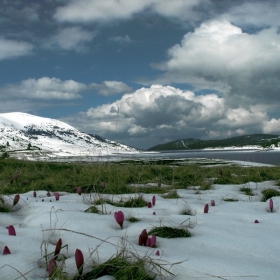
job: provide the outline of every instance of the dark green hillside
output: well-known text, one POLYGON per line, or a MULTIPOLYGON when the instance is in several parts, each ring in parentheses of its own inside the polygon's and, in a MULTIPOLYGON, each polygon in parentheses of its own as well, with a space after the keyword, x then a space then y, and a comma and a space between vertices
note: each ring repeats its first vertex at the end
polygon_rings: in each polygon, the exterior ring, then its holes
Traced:
POLYGON ((225 139, 213 140, 203 140, 191 138, 181 139, 163 144, 157 145, 148 149, 148 151, 173 150, 190 150, 194 149, 215 148, 219 148, 230 147, 234 146, 237 147, 241 147, 249 145, 257 145, 268 148, 273 145, 278 146, 278 142, 280 142, 280 136, 276 135, 264 134, 251 134, 253 135, 238 136, 225 139))

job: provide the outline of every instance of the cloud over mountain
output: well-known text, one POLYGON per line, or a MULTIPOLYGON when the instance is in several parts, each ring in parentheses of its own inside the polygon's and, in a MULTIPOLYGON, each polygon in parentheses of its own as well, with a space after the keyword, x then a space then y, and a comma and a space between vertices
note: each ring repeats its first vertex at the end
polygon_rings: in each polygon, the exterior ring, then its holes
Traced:
POLYGON ((266 113, 253 106, 247 108, 242 106, 235 109, 228 107, 223 97, 220 97, 216 94, 196 95, 191 91, 185 91, 169 86, 154 85, 149 88, 142 88, 130 94, 125 94, 118 100, 112 103, 90 108, 85 112, 81 112, 71 117, 62 119, 84 131, 94 131, 99 134, 109 138, 113 135, 118 137, 118 141, 136 145, 136 141, 146 142, 146 147, 152 146, 153 143, 159 143, 191 135, 198 138, 223 137, 227 137, 236 134, 254 133, 256 131, 264 131, 269 119, 266 113))

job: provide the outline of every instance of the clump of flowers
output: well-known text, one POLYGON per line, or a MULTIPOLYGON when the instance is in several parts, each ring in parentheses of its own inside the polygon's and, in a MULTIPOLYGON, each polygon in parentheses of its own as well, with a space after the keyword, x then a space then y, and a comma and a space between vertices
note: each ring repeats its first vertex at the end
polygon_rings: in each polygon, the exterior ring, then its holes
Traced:
POLYGON ((156 246, 156 235, 152 235, 152 237, 148 237, 148 233, 147 233, 146 229, 144 229, 139 236, 138 243, 138 245, 143 246, 155 248, 156 246))

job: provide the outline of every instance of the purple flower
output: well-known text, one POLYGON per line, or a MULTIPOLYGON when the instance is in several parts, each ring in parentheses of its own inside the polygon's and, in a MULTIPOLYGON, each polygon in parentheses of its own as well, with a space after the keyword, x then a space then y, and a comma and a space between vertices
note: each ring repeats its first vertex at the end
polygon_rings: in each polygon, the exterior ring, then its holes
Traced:
POLYGON ((152 201, 153 207, 156 203, 156 198, 155 194, 152 198, 152 201))
POLYGON ((150 243, 150 247, 155 248, 156 246, 156 235, 152 235, 150 243))
POLYGON ((49 277, 52 277, 54 274, 57 267, 57 263, 56 263, 55 259, 51 259, 49 262, 48 267, 49 277))
POLYGON ((211 206, 215 206, 215 200, 211 200, 211 206))
POLYGON ((55 199, 58 201, 60 196, 59 193, 56 192, 54 195, 55 195, 55 199))
POLYGON ((144 246, 142 245, 146 246, 147 238, 148 240, 148 235, 146 229, 144 229, 140 235, 139 238, 139 242, 137 243, 141 246, 144 246))
POLYGON ((121 211, 117 211, 119 212, 115 212, 114 215, 116 222, 121 226, 119 227, 123 228, 124 217, 124 213, 121 211))
POLYGON ((6 255, 11 254, 11 253, 8 247, 6 245, 3 250, 3 255, 6 255))
POLYGON ((150 202, 148 202, 147 206, 149 207, 147 208, 152 208, 152 203, 150 202))
POLYGON ((157 250, 156 253, 157 256, 161 255, 160 254, 159 250, 157 250))
POLYGON ((51 194, 48 190, 47 195, 49 198, 51 195, 51 194))
POLYGON ((54 259, 56 260, 58 255, 59 255, 61 249, 62 243, 62 241, 60 237, 58 241, 59 242, 57 242, 54 255, 54 259))
POLYGON ((16 195, 15 196, 13 202, 13 206, 17 204, 20 198, 20 195, 18 194, 16 195))
POLYGON ((271 198, 269 201, 269 207, 271 211, 272 213, 273 211, 273 201, 271 198))
POLYGON ((34 189, 33 196, 34 197, 36 198, 37 195, 35 190, 34 189))
POLYGON ((83 253, 80 251, 82 250, 76 249, 75 254, 75 259, 77 268, 80 275, 82 275, 84 260, 83 253))
POLYGON ((156 215, 156 212, 153 212, 153 215, 156 215))
POLYGON ((8 231, 8 234, 14 236, 16 236, 16 232, 14 227, 11 225, 7 227, 8 231))
POLYGON ((255 220, 254 223, 259 223, 259 221, 257 220, 255 220))
POLYGON ((208 213, 209 209, 209 205, 207 203, 204 208, 204 213, 208 213))
POLYGON ((82 192, 82 188, 80 186, 77 188, 77 192, 80 196, 82 192))

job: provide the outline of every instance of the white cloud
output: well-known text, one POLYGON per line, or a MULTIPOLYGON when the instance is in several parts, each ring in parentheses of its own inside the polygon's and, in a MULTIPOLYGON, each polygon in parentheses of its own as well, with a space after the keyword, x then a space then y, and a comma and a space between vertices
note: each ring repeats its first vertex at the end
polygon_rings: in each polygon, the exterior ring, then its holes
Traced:
POLYGON ((279 103, 280 79, 280 35, 275 28, 265 29, 256 34, 249 34, 245 33, 238 27, 233 25, 227 21, 218 21, 214 20, 202 24, 192 32, 187 33, 182 40, 181 43, 174 46, 168 50, 168 60, 162 63, 152 65, 155 67, 166 72, 153 82, 168 83, 176 82, 181 83, 189 83, 201 88, 208 88, 217 89, 224 94, 228 94, 233 97, 231 102, 236 102, 236 106, 241 103, 258 103, 264 101, 274 103, 276 99, 279 103))
POLYGON ((271 133, 275 134, 279 134, 280 132, 280 119, 271 118, 273 119, 270 120, 265 122, 263 128, 263 133, 266 133, 271 134, 271 133))
POLYGON ((116 42, 120 44, 127 44, 132 42, 131 38, 127 35, 123 36, 119 36, 111 37, 107 40, 111 41, 116 42))
POLYGON ((118 100, 113 103, 91 108, 86 111, 70 117, 62 119, 72 125, 90 133, 95 133, 105 137, 127 143, 133 146, 148 147, 162 142, 166 139, 173 140, 190 137, 205 138, 217 136, 223 138, 236 135, 262 132, 269 119, 267 115, 264 111, 260 111, 258 106, 230 108, 225 101, 225 99, 214 94, 200 95, 196 95, 190 91, 185 91, 169 86, 154 85, 149 88, 142 88, 130 94, 125 94, 118 100))
POLYGON ((118 81, 105 81, 101 84, 92 83, 89 87, 91 89, 97 90, 99 94, 107 96, 117 94, 123 93, 127 93, 132 92, 132 88, 129 87, 129 86, 122 82, 118 81))
POLYGON ((71 0, 68 5, 57 8, 54 18, 59 21, 84 22, 92 21, 107 22, 115 20, 123 20, 131 18, 134 14, 142 12, 146 10, 170 17, 176 17, 186 19, 195 18, 196 13, 191 9, 195 6, 203 2, 204 4, 210 2, 207 0, 190 0, 186 1, 182 0, 135 0, 131 1, 123 0, 108 0, 104 1, 94 0, 85 0, 75 1, 71 0))
POLYGON ((279 13, 280 15, 280 3, 276 1, 262 1, 258 2, 254 1, 244 1, 239 5, 233 6, 230 10, 218 17, 218 18, 225 19, 236 24, 243 26, 253 26, 257 27, 270 26, 279 26, 280 24, 279 13))
POLYGON ((40 99, 49 100, 54 99, 69 100, 83 97, 78 93, 87 90, 87 86, 83 84, 70 80, 63 81, 59 79, 55 78, 42 77, 38 79, 30 79, 22 81, 19 85, 9 85, 0 89, 0 93, 2 98, 6 98, 8 99, 17 97, 17 98, 40 99))
POLYGON ((33 47, 30 43, 25 42, 21 41, 10 40, 2 38, 0 38, 0 60, 5 59, 13 58, 17 57, 31 54, 33 47))
POLYGON ((78 52, 83 51, 85 43, 92 41, 92 39, 96 36, 96 32, 91 32, 81 29, 83 28, 77 27, 66 27, 68 28, 61 29, 57 34, 50 38, 48 40, 44 45, 48 48, 57 48, 57 47, 61 48, 65 50, 74 50, 78 52))

